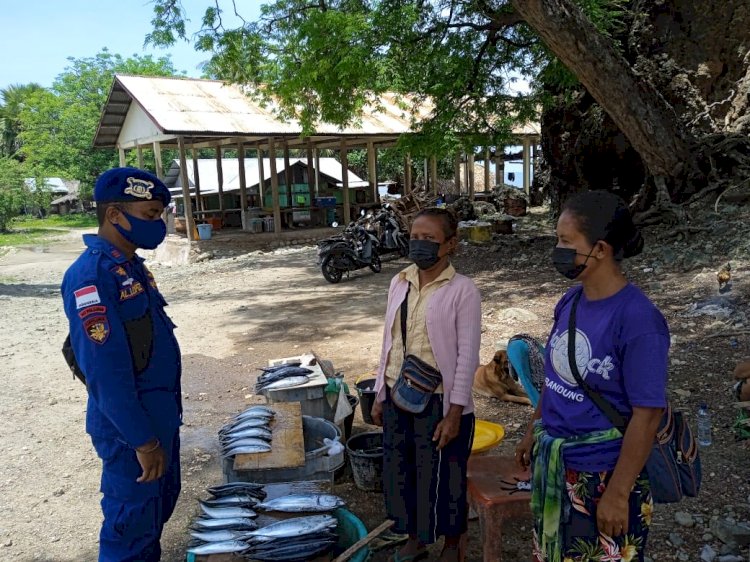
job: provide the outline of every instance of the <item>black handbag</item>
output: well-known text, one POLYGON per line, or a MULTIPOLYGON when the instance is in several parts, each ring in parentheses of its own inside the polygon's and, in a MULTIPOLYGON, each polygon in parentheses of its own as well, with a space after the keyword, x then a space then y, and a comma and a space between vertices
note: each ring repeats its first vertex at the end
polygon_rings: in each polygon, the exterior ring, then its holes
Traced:
MULTIPOLYGON (((697 444, 682 412, 676 411, 668 404, 663 413, 651 451, 645 465, 649 478, 652 496, 655 503, 672 503, 680 501, 684 496, 696 497, 699 492, 702 476, 701 462, 697 444)), ((581 288, 574 297, 571 308, 568 326, 568 359, 571 371, 576 381, 586 394, 609 420, 624 436, 629 420, 619 412, 599 393, 593 390, 580 375, 577 366, 575 354, 576 322, 576 310, 583 292, 581 288)))
POLYGON ((390 392, 391 399, 396 406, 402 410, 416 414, 423 412, 435 391, 442 381, 442 377, 439 371, 413 354, 406 355, 406 328, 408 308, 408 300, 409 288, 401 307, 401 329, 404 357, 399 377, 390 392))

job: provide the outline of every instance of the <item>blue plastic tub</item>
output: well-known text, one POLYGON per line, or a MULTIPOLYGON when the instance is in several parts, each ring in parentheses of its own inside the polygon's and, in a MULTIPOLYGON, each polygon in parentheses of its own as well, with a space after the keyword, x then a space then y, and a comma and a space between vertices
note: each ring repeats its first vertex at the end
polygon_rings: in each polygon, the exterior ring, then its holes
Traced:
POLYGON ((212 235, 212 224, 198 224, 197 227, 199 235, 199 240, 210 240, 212 235))
MULTIPOLYGON (((339 555, 358 541, 367 536, 368 532, 364 524, 358 517, 348 510, 343 508, 340 508, 333 512, 338 521, 337 531, 339 538, 338 543, 334 551, 335 556, 339 555)), ((357 552, 354 556, 350 558, 350 562, 365 562, 368 558, 370 553, 369 548, 365 546, 357 552)))

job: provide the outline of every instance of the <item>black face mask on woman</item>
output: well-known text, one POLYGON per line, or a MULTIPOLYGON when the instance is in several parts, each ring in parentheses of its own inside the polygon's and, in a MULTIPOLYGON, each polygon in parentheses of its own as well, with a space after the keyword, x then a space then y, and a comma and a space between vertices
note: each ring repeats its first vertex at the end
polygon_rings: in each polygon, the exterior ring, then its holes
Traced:
POLYGON ((555 247, 552 252, 552 261, 557 271, 568 279, 573 280, 577 278, 582 272, 586 268, 586 264, 593 251, 593 247, 588 254, 579 254, 575 249, 567 248, 555 247), (575 259, 577 255, 584 255, 586 258, 583 264, 575 265, 575 259))
POLYGON ((440 259, 439 255, 439 251, 441 244, 433 241, 412 239, 409 243, 409 258, 416 264, 419 269, 424 270, 429 269, 438 263, 440 259))

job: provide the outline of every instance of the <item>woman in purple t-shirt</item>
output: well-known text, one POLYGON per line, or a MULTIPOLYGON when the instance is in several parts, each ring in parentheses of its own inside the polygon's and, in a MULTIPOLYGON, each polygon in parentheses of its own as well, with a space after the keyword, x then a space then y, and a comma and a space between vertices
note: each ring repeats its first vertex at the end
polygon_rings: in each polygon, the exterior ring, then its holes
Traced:
POLYGON ((669 333, 664 316, 638 288, 628 282, 621 269, 621 259, 638 255, 644 243, 623 201, 613 194, 597 191, 580 194, 567 201, 557 223, 557 244, 551 259, 562 276, 582 282, 567 292, 556 306, 553 326, 546 349, 545 378, 542 396, 531 424, 515 455, 520 466, 529 467, 533 445, 534 560, 551 562, 589 560, 643 560, 653 505, 648 478, 644 468, 666 403, 669 333), (578 383, 580 379, 607 401, 628 424, 623 436, 578 383), (570 313, 576 300, 575 361, 578 378, 570 364, 568 347, 570 313))

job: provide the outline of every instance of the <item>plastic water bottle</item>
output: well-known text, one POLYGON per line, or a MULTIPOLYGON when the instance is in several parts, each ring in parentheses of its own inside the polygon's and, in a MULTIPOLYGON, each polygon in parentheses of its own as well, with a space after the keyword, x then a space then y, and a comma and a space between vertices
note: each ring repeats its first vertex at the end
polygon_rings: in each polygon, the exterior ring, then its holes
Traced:
POLYGON ((712 436, 711 415, 705 402, 700 405, 697 417, 697 442, 702 447, 706 447, 712 445, 712 436))

